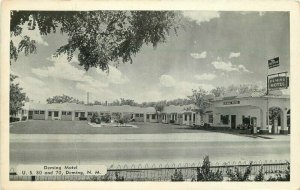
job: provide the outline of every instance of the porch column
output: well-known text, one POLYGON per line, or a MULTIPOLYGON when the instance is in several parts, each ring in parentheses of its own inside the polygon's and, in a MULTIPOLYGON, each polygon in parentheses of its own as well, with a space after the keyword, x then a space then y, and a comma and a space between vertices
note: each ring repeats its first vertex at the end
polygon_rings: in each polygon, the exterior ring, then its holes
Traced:
POLYGON ((75 119, 75 111, 72 111, 72 121, 76 120, 75 119))
POLYGON ((266 110, 260 109, 261 124, 260 125, 260 133, 263 134, 268 134, 269 132, 269 131, 267 123, 267 114, 266 110))
POLYGON ((288 134, 287 119, 287 112, 283 109, 282 108, 283 115, 282 113, 281 126, 280 134, 288 134))

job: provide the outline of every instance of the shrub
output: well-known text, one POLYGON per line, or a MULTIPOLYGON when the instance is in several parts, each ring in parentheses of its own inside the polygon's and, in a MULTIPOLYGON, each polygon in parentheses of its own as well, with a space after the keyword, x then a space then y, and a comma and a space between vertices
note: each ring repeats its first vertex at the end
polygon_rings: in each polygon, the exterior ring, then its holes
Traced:
POLYGON ((238 167, 235 167, 234 170, 228 169, 227 172, 226 172, 229 177, 230 181, 249 181, 250 173, 251 175, 252 166, 252 162, 250 162, 249 167, 248 165, 244 173, 241 172, 243 171, 240 171, 238 167))
POLYGON ((204 126, 202 126, 206 129, 211 128, 211 125, 207 123, 204 123, 204 126))
POLYGON ((266 181, 290 181, 290 164, 291 163, 287 162, 287 168, 284 172, 284 174, 280 173, 276 173, 275 176, 274 176, 268 177, 270 178, 266 181))
POLYGON ((171 181, 184 181, 183 178, 183 176, 181 170, 179 170, 175 169, 175 171, 173 175, 171 177, 171 181))
POLYGON ((290 164, 291 163, 287 162, 287 170, 285 171, 285 175, 286 181, 290 181, 290 164))
POLYGON ((99 116, 98 113, 93 113, 92 117, 90 119, 91 123, 96 123, 96 119, 100 117, 99 116))
POLYGON ((22 121, 26 121, 27 119, 26 115, 25 117, 24 115, 22 118, 22 121))
POLYGON ((210 165, 209 156, 205 156, 201 168, 197 168, 197 181, 221 181, 223 180, 223 176, 221 171, 219 171, 219 169, 215 172, 214 172, 210 169, 210 165))
POLYGON ((87 118, 85 117, 79 117, 79 120, 87 120, 87 118))
POLYGON ((176 122, 174 120, 170 120, 170 123, 173 124, 176 122))
POLYGON ((255 176, 254 181, 263 181, 264 179, 263 165, 262 165, 259 170, 259 173, 255 176))
POLYGON ((115 172, 115 177, 116 177, 115 181, 124 181, 125 180, 124 177, 119 175, 119 172, 115 172))
POLYGON ((109 123, 111 120, 111 116, 108 114, 101 116, 101 122, 109 123))
POLYGON ((10 122, 15 122, 20 121, 20 118, 14 117, 10 117, 10 122))
POLYGON ((130 117, 129 115, 126 115, 121 118, 117 120, 117 123, 121 124, 125 124, 129 122, 131 118, 130 117))

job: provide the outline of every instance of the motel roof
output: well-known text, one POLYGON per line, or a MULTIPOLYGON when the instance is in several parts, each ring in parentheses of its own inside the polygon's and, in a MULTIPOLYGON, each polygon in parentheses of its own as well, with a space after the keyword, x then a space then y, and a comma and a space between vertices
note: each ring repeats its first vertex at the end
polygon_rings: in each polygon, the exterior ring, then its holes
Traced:
POLYGON ((52 110, 71 111, 75 111, 102 112, 121 112, 126 113, 124 112, 133 113, 154 113, 155 109, 152 107, 139 107, 126 105, 120 106, 113 106, 93 105, 78 104, 72 103, 63 103, 59 104, 59 103, 50 104, 46 104, 30 102, 25 104, 24 108, 26 109, 33 110, 52 110))

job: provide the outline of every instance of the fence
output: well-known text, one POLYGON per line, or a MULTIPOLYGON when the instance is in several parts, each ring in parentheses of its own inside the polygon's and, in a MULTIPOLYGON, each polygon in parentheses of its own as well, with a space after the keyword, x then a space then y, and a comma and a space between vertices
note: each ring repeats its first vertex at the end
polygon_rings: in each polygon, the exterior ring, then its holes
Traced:
MULTIPOLYGON (((129 165, 119 165, 116 167, 112 166, 107 170, 107 174, 103 176, 86 176, 74 175, 52 176, 23 176, 17 175, 15 171, 11 168, 10 175, 10 180, 13 181, 170 181, 176 170, 181 172, 183 180, 188 181, 197 181, 197 170, 201 169, 202 163, 194 164, 196 163, 190 164, 186 163, 177 165, 173 164, 169 165, 167 164, 163 166, 161 164, 157 166, 155 164, 151 165, 147 164, 143 166, 141 164, 128 166, 129 165)), ((284 161, 276 161, 264 161, 252 162, 251 176, 257 175, 262 166, 263 168, 263 172, 268 175, 275 174, 281 174, 288 170, 288 162, 284 161)), ((236 168, 240 170, 238 171, 244 172, 249 165, 249 162, 225 162, 221 164, 217 163, 210 166, 210 170, 214 172, 218 171, 222 172, 223 175, 226 179, 226 171, 236 168)))

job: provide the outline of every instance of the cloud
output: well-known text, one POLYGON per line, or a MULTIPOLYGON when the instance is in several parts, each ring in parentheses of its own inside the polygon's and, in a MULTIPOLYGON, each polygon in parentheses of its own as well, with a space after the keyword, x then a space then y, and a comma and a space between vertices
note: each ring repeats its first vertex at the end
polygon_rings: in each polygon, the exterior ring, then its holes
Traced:
POLYGON ((118 98, 118 96, 108 88, 105 87, 107 86, 102 86, 97 83, 97 81, 96 81, 92 83, 79 82, 76 84, 76 88, 85 92, 90 92, 90 100, 107 100, 111 101, 117 98, 118 98))
POLYGON ((121 73, 122 72, 115 67, 110 65, 109 66, 109 71, 110 72, 106 73, 100 69, 98 68, 97 67, 96 72, 102 76, 104 80, 105 80, 109 83, 116 84, 123 84, 129 82, 129 81, 128 77, 121 73))
POLYGON ((44 102, 51 92, 51 91, 47 86, 45 82, 34 77, 27 76, 25 77, 20 77, 15 80, 17 84, 18 82, 23 89, 23 92, 27 93, 25 94, 31 99, 29 100, 34 100, 44 102))
MULTIPOLYGON (((200 87, 204 89, 205 90, 209 91, 215 87, 213 85, 200 83, 187 81, 181 81, 177 80, 171 76, 169 75, 162 75, 160 78, 160 83, 162 88, 167 87, 169 88, 167 89, 161 89, 159 94, 157 91, 156 95, 162 99, 168 99, 181 98, 185 98, 190 95, 191 95, 192 91, 192 89, 197 89, 200 87)), ((153 92, 152 92, 153 94, 155 93, 153 92)))
POLYGON ((33 73, 40 77, 50 77, 72 81, 91 81, 92 79, 90 76, 86 75, 86 72, 75 67, 70 64, 75 62, 78 63, 76 59, 72 59, 70 63, 67 60, 67 56, 63 54, 57 57, 53 57, 47 58, 49 61, 53 62, 54 66, 39 68, 35 68, 31 69, 32 73, 33 73))
POLYGON ((197 22, 197 24, 201 24, 203 22, 207 22, 214 18, 218 18, 220 17, 220 13, 215 11, 183 11, 183 15, 187 18, 189 19, 197 22))
POLYGON ((240 65, 237 66, 232 64, 230 61, 226 62, 219 60, 218 61, 214 61, 211 63, 216 69, 230 72, 232 71, 236 71, 247 72, 251 73, 252 72, 248 70, 245 66, 240 64, 240 65))
POLYGON ((66 55, 61 55, 58 57, 52 57, 47 59, 53 63, 53 65, 48 67, 36 68, 32 69, 32 73, 42 78, 47 78, 51 77, 52 78, 70 81, 75 82, 75 88, 85 92, 91 92, 95 97, 99 97, 104 98, 107 100, 113 100, 118 96, 109 89, 110 84, 117 84, 115 85, 127 83, 130 80, 116 68, 112 66, 109 66, 109 71, 110 72, 106 73, 99 69, 91 69, 92 72, 87 72, 72 65, 71 63, 78 63, 76 56, 68 63, 66 55))
POLYGON ((229 58, 235 58, 240 57, 240 52, 234 53, 236 52, 232 52, 229 54, 229 58))
POLYGON ((165 87, 171 87, 175 86, 176 82, 174 78, 172 76, 168 75, 162 75, 159 80, 160 80, 160 84, 165 87))
POLYGON ((185 81, 181 81, 183 82, 179 82, 177 87, 176 88, 176 92, 179 97, 184 98, 192 94, 192 89, 196 89, 196 91, 200 87, 207 91, 209 91, 213 89, 214 87, 213 85, 209 84, 198 83, 185 81))
POLYGON ((238 68, 234 67, 230 61, 226 63, 227 62, 219 61, 213 61, 212 64, 216 69, 227 71, 238 71, 238 68))
POLYGON ((203 59, 207 57, 207 53, 208 52, 204 51, 200 53, 191 53, 190 56, 191 56, 195 59, 203 59))
MULTIPOLYGON (((22 28, 22 32, 21 35, 15 36, 14 36, 11 38, 15 46, 18 46, 19 42, 23 39, 22 38, 21 36, 26 36, 30 37, 31 40, 35 40, 36 42, 37 43, 46 46, 48 46, 48 44, 43 38, 40 33, 39 26, 38 28, 38 24, 35 20, 36 24, 35 29, 33 30, 29 30, 28 23, 30 22, 25 22, 24 24, 20 26, 22 28)), ((32 18, 33 17, 29 18, 32 19, 32 18)))
POLYGON ((212 80, 216 78, 216 75, 209 73, 205 73, 201 75, 194 75, 194 78, 198 80, 212 80))
POLYGON ((251 73, 252 72, 247 69, 246 68, 244 65, 238 65, 238 68, 242 71, 251 73))

